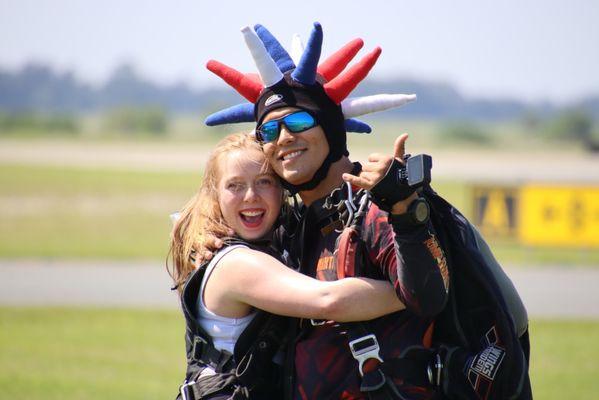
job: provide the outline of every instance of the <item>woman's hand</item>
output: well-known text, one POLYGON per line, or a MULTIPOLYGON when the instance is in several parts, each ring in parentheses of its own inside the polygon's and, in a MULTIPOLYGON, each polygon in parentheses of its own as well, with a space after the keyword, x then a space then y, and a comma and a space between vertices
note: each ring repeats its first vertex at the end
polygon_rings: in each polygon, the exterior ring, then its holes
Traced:
POLYGON ((387 314, 405 309, 405 305, 400 301, 392 284, 388 281, 359 278, 346 278, 334 281, 320 281, 302 274, 284 265, 269 255, 256 250, 237 248, 226 254, 219 262, 219 266, 213 270, 204 293, 204 299, 208 308, 220 315, 231 317, 239 317, 247 314, 246 304, 275 314, 295 317, 334 320, 340 322, 370 320, 387 314))

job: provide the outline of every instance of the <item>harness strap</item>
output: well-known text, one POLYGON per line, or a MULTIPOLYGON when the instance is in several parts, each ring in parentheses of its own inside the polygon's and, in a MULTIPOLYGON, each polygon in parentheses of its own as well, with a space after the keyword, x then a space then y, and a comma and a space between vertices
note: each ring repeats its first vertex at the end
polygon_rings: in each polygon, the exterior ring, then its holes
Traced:
POLYGON ((338 280, 348 276, 355 276, 355 264, 359 239, 358 236, 358 232, 355 227, 351 226, 345 228, 342 232, 338 240, 337 259, 336 261, 337 275, 338 280))
MULTIPOLYGON (((359 372, 362 378, 359 391, 368 395, 370 400, 386 400, 400 397, 399 393, 392 380, 380 366, 386 365, 379 353, 380 349, 377 338, 367 327, 364 322, 340 323, 339 327, 348 338, 348 345, 353 357, 358 363, 359 372), (391 396, 393 392, 397 396, 391 396)), ((363 192, 355 199, 359 206, 355 206, 350 187, 348 191, 349 201, 345 201, 346 211, 353 211, 348 215, 342 214, 342 219, 346 219, 344 228, 337 240, 336 262, 337 278, 342 279, 349 276, 357 276, 359 267, 356 263, 358 255, 358 247, 360 243, 359 233, 363 219, 368 212, 368 194, 363 192)))
POLYGON ((191 341, 192 345, 190 356, 188 361, 200 362, 211 367, 218 373, 222 372, 227 367, 233 359, 233 355, 229 352, 224 350, 218 350, 202 336, 195 335, 191 341))
MULTIPOLYGON (((376 336, 369 330, 366 322, 340 323, 339 328, 347 335, 350 351, 358 363, 359 372, 362 377, 360 389, 371 400, 403 399, 401 393, 391 377, 400 375, 405 381, 417 386, 431 386, 426 374, 429 358, 425 360, 417 360, 400 358, 383 361, 379 353, 380 350, 376 336)), ((356 276, 360 273, 358 262, 361 224, 365 216, 369 211, 367 193, 363 193, 357 200, 360 205, 355 213, 346 221, 344 229, 337 240, 337 278, 341 279, 348 276, 356 276)))
POLYGON ((246 388, 241 387, 237 383, 237 379, 233 373, 226 374, 220 374, 198 378, 189 382, 185 382, 180 388, 180 400, 198 400, 206 398, 208 396, 219 394, 229 394, 233 392, 231 397, 228 399, 240 400, 249 399, 249 393, 246 388))
POLYGON ((370 399, 375 400, 392 399, 387 390, 387 385, 394 385, 392 381, 381 367, 385 364, 379 353, 380 349, 376 336, 369 331, 364 322, 355 322, 351 323, 343 323, 338 325, 348 339, 348 343, 351 354, 358 363, 359 372, 362 378, 360 386, 360 391, 368 395, 370 399))

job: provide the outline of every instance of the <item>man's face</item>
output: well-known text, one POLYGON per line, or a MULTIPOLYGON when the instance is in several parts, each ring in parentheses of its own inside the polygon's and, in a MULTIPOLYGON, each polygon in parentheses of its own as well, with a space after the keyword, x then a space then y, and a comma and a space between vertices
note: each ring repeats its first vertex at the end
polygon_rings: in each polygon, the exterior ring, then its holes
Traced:
MULTIPOLYGON (((320 125, 300 133, 292 133, 288 131, 284 124, 281 124, 281 128, 279 136, 276 140, 263 144, 263 149, 268 161, 274 170, 281 178, 294 185, 302 184, 310 180, 326 158, 329 152, 329 146, 322 128, 320 125)), ((271 112, 264 118, 263 123, 274 119, 279 119, 300 109, 293 107, 286 107, 271 112)))

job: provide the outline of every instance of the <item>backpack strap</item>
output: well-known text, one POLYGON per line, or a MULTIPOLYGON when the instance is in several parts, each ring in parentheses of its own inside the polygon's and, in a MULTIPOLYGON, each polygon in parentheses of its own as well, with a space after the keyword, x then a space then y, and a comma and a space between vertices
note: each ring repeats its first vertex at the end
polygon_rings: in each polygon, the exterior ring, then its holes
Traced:
POLYGON ((501 284, 492 268, 500 266, 489 265, 489 258, 482 252, 471 225, 461 213, 426 186, 423 193, 431 206, 431 217, 450 260, 452 283, 450 301, 443 312, 437 316, 435 338, 438 343, 457 346, 445 357, 442 388, 445 395, 452 397, 495 400, 508 398, 527 399, 532 398, 528 373, 528 359, 529 345, 526 330, 522 335, 517 330, 518 326, 513 322, 513 312, 505 298, 518 292, 507 290, 501 284), (459 332, 459 341, 454 335, 459 332))

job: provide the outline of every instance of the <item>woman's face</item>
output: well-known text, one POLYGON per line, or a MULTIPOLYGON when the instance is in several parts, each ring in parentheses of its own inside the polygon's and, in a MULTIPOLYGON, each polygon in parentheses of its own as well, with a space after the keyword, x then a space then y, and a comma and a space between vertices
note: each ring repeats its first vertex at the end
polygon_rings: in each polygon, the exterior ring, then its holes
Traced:
POLYGON ((260 239, 268 233, 276 220, 280 211, 282 196, 282 190, 277 179, 271 170, 264 171, 264 156, 259 150, 232 151, 222 157, 219 164, 220 178, 218 185, 218 193, 219 205, 223 216, 227 223, 241 238, 248 240, 260 239))

